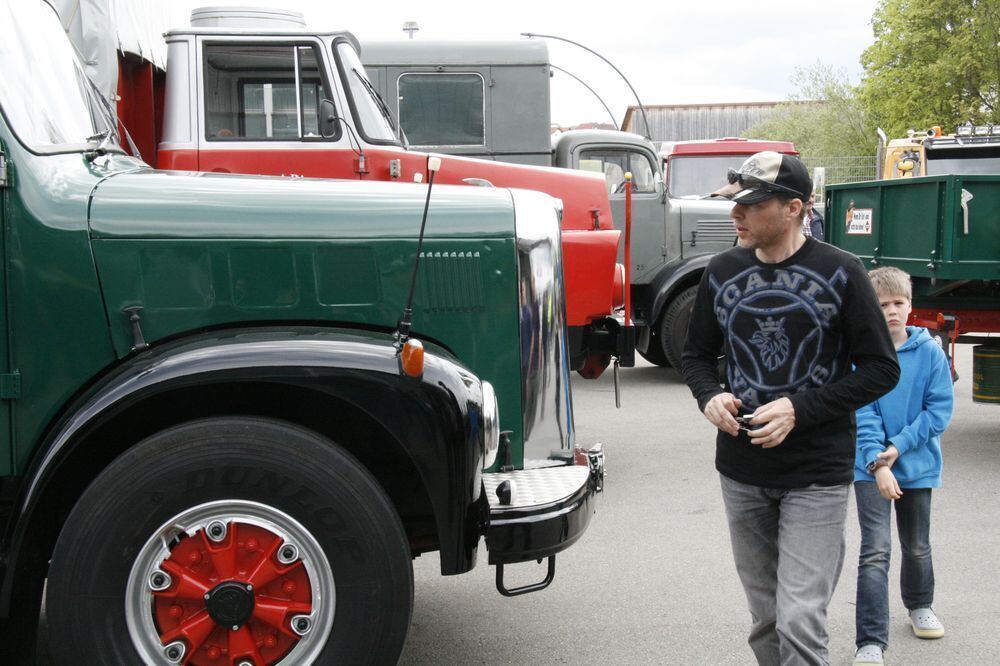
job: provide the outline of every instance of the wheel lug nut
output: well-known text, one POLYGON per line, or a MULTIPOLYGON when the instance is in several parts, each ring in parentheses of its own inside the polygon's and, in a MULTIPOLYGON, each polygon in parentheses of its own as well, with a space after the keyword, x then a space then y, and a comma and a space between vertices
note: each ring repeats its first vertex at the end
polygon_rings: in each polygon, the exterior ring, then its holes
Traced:
POLYGON ((297 546, 289 542, 286 542, 279 548, 277 558, 280 563, 285 564, 291 564, 299 558, 299 552, 297 546))
POLYGON ((155 592, 163 591, 167 589, 172 585, 172 580, 169 574, 159 569, 155 569, 149 576, 148 581, 149 588, 155 592))
POLYGON ((308 615, 297 615, 292 618, 291 625, 293 631, 300 636, 308 634, 312 627, 312 618, 308 615))
POLYGON ((185 644, 181 641, 175 641, 165 646, 163 650, 164 657, 171 663, 180 663, 184 656, 186 649, 185 644))
POLYGON ((220 520, 213 520, 206 526, 206 531, 208 538, 214 542, 220 542, 225 539, 227 532, 227 527, 225 523, 220 520))

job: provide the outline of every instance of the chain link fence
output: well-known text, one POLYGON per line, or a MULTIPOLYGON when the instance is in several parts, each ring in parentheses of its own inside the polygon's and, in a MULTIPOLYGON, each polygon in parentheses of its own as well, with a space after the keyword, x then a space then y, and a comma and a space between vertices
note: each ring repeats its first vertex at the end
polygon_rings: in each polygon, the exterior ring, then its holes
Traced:
POLYGON ((826 172, 826 185, 867 181, 877 179, 877 156, 871 156, 850 156, 802 157, 803 161, 812 174, 815 167, 824 167, 826 172))

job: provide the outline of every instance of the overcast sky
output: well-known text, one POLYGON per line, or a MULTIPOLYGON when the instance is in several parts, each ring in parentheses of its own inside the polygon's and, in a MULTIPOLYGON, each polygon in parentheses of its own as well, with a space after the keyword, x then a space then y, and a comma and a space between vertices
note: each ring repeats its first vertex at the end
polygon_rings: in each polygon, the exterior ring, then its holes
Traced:
MULTIPOLYGON (((172 3, 178 21, 188 22, 191 6, 277 6, 302 12, 311 28, 318 30, 350 30, 362 41, 407 38, 401 27, 405 21, 415 21, 421 26, 414 39, 519 39, 522 32, 551 34, 574 40, 600 53, 622 70, 646 105, 778 101, 787 100, 791 90, 790 78, 797 67, 808 67, 819 61, 845 71, 855 83, 861 75, 859 56, 873 40, 870 20, 878 0, 803 1, 777 0, 649 0, 637 2, 569 3, 517 0, 494 2, 404 2, 393 0, 374 2, 345 2, 298 0, 268 3, 249 0, 180 0, 172 3)), ((628 105, 635 102, 625 83, 602 61, 571 44, 549 41, 550 61, 587 82, 607 102, 619 126, 628 105)), ((566 126, 589 121, 608 122, 608 114, 590 92, 570 78, 556 71, 552 83, 552 121, 566 126)))

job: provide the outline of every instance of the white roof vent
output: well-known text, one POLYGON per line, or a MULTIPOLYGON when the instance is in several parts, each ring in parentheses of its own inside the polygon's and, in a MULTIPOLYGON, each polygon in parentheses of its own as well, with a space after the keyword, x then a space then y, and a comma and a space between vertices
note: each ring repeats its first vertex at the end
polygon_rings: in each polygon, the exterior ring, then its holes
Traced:
POLYGON ((251 7, 214 6, 194 9, 191 13, 191 27, 196 28, 221 28, 267 30, 301 30, 307 28, 303 13, 284 9, 251 7))

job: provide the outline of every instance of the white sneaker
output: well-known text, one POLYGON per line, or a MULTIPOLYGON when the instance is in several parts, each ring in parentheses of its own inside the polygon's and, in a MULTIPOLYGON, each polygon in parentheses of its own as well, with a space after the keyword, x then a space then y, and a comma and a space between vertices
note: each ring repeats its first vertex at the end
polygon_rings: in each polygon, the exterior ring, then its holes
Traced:
POLYGON ((924 608, 920 608, 909 611, 909 618, 914 633, 918 638, 927 639, 935 639, 943 637, 944 633, 944 627, 932 609, 928 607, 924 608))
POLYGON ((858 648, 853 662, 854 666, 881 666, 884 662, 882 649, 879 645, 869 644, 858 648))

